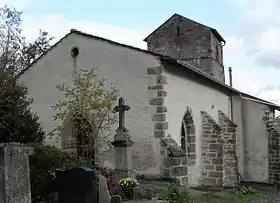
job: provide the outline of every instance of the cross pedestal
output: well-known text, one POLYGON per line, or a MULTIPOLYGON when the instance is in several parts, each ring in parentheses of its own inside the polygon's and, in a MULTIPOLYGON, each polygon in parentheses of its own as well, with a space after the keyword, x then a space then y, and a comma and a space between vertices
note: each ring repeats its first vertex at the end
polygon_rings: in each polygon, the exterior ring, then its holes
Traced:
POLYGON ((114 176, 113 178, 115 183, 121 179, 124 178, 128 177, 132 177, 132 162, 131 147, 133 143, 131 136, 125 126, 125 111, 127 111, 131 108, 129 106, 125 104, 124 98, 120 98, 119 100, 119 104, 114 109, 119 115, 119 127, 117 128, 116 133, 114 137, 114 142, 113 140, 112 144, 115 148, 115 165, 114 176))

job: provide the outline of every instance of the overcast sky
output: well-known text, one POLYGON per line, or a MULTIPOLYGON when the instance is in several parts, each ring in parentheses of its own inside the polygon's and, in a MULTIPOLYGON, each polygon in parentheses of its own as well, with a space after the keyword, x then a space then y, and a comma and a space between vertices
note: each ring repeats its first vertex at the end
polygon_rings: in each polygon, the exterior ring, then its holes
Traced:
POLYGON ((280 0, 171 0, 143 0, 139 1, 133 0, 85 0, 81 1, 67 0, 50 0, 46 1, 32 0, 0 0, 0 5, 7 4, 23 11, 23 31, 27 38, 32 39, 35 37, 39 29, 43 29, 49 32, 51 36, 55 36, 55 42, 68 33, 71 28, 73 28, 98 36, 106 38, 119 42, 146 49, 146 45, 142 40, 151 32, 173 14, 177 13, 212 27, 218 30, 227 42, 224 48, 224 62, 226 73, 229 66, 233 66, 233 84, 235 88, 258 97, 280 104, 280 11, 280 0))

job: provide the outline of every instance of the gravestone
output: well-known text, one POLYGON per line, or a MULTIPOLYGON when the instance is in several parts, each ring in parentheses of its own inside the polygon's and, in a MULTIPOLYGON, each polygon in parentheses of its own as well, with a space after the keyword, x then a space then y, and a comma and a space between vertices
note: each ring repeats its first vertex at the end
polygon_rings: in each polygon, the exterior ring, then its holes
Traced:
POLYGON ((116 113, 117 111, 119 115, 119 125, 117 129, 112 144, 115 148, 115 169, 113 175, 113 180, 115 184, 118 180, 119 180, 126 177, 132 177, 132 162, 131 147, 133 144, 133 142, 128 130, 125 126, 125 112, 129 110, 130 108, 127 104, 126 106, 124 99, 121 97, 119 100, 118 107, 117 105, 114 109, 116 113))
POLYGON ((122 200, 120 196, 119 195, 115 195, 111 197, 111 202, 109 203, 122 203, 122 200))
POLYGON ((97 203, 99 202, 98 193, 98 182, 93 170, 89 168, 82 167, 80 168, 75 168, 68 170, 56 170, 56 176, 57 186, 59 197, 59 203, 78 203, 76 202, 83 203, 97 203))
POLYGON ((29 162, 29 157, 33 152, 33 148, 17 143, 1 143, 0 146, 0 203, 31 203, 30 179, 29 162))
POLYGON ((99 203, 121 203, 122 201, 121 197, 118 195, 116 195, 110 196, 107 184, 107 179, 103 176, 100 174, 99 175, 99 203))

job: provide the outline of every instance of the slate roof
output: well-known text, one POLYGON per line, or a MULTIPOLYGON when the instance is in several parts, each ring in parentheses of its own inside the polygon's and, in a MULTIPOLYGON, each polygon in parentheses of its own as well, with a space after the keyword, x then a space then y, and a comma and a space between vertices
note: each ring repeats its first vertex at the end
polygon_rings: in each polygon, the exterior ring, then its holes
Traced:
POLYGON ((26 71, 30 69, 37 62, 42 58, 49 52, 57 46, 65 39, 72 34, 74 34, 92 39, 99 40, 115 45, 124 47, 138 51, 144 53, 150 54, 155 56, 162 60, 173 64, 180 68, 182 68, 186 71, 190 72, 190 73, 198 76, 201 77, 211 83, 218 86, 221 90, 222 89, 226 90, 234 94, 238 94, 239 95, 245 99, 250 99, 256 101, 254 102, 262 103, 274 108, 275 109, 280 110, 280 106, 278 105, 261 99, 250 95, 239 91, 220 81, 208 75, 207 74, 191 65, 190 65, 183 61, 174 59, 168 56, 166 56, 159 54, 153 52, 128 45, 127 45, 110 40, 82 32, 75 29, 70 29, 72 30, 57 42, 47 51, 35 60, 28 66, 20 72, 17 76, 19 78, 26 71))

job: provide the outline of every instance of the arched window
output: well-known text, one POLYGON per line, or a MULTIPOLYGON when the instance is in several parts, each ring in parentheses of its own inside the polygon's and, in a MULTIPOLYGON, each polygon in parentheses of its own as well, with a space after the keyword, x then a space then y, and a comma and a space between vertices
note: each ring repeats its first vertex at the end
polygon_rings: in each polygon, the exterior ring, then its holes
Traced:
POLYGON ((90 137, 92 133, 91 125, 90 125, 89 121, 80 114, 76 113, 75 115, 74 113, 74 119, 75 127, 76 139, 77 155, 83 157, 90 157, 94 158, 94 151, 91 145, 94 144, 90 142, 90 137))

